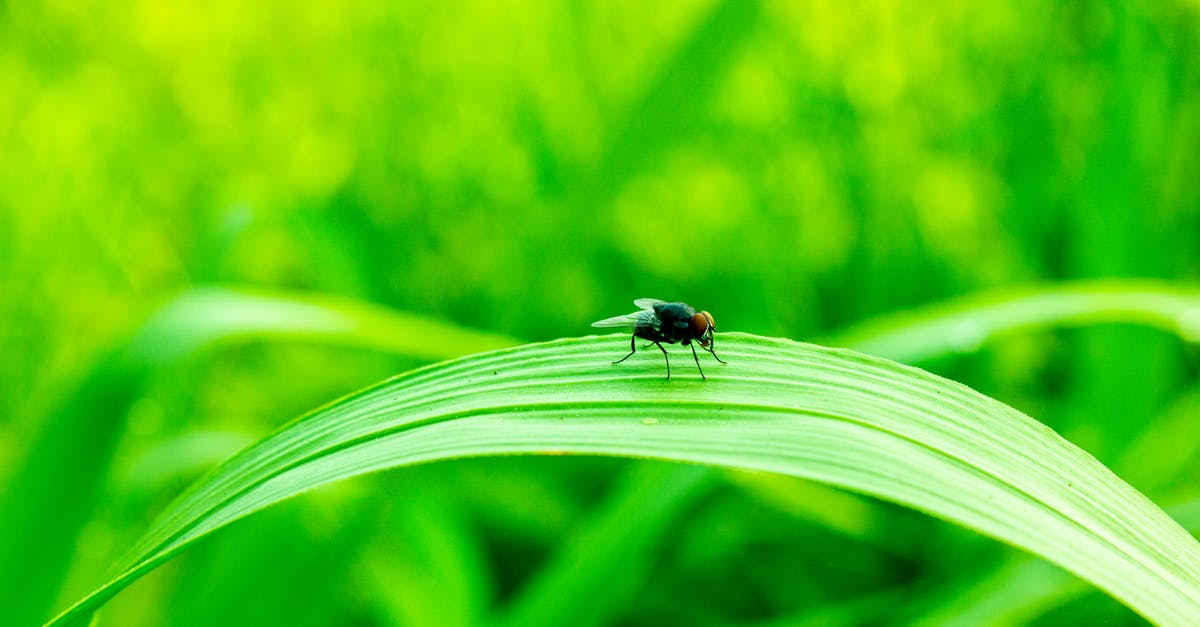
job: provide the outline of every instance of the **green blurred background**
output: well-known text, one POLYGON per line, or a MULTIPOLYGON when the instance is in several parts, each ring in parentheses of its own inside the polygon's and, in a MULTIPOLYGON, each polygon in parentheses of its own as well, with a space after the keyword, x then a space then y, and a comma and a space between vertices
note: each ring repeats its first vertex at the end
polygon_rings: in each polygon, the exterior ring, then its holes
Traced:
MULTIPOLYGON (((0 486, 7 486, 7 576, 14 616, 41 621, 91 588, 154 514, 188 483, 236 450, 314 406, 398 372, 470 349, 432 333, 414 350, 252 333, 217 346, 187 339, 194 327, 177 322, 155 337, 152 311, 208 285, 263 289, 306 303, 336 296, 530 342, 588 333, 591 320, 627 312, 635 296, 685 300, 714 313, 720 328, 811 340, 918 305, 1007 286, 1101 277, 1147 277, 1193 286, 1200 274, 1200 5, 1193 0, 960 3, 713 2, 419 3, 68 2, 0 2, 0 486)), ((463 461, 402 470, 334 486, 271 509, 201 544, 116 597, 99 624, 449 625, 516 615, 545 563, 662 468, 618 460, 519 458, 463 461)), ((917 620, 1028 585, 1021 553, 910 511, 768 477, 685 478, 653 530, 630 518, 631 563, 621 578, 576 593, 602 607, 575 623, 635 625, 879 624, 917 620)), ((1197 465, 1144 439, 1165 424, 1176 447, 1199 440, 1196 350, 1163 331, 1118 325, 1031 333, 920 365, 973 386, 1050 424, 1161 503, 1199 497, 1197 465), (1153 478, 1136 474, 1166 454, 1178 463, 1153 478)), ((1132 612, 1078 586, 1064 599, 1017 614, 1022 622, 1139 624, 1132 612)))

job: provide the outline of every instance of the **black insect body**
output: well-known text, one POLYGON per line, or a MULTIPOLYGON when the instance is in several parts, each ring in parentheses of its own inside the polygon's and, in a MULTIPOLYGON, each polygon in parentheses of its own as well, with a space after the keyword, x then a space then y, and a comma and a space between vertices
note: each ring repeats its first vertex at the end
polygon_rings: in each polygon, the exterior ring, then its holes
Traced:
POLYGON ((712 315, 705 311, 698 312, 688 304, 680 302, 667 302, 655 299, 638 299, 633 302, 641 309, 633 313, 593 322, 592 327, 609 327, 632 328, 631 352, 613 364, 622 363, 636 352, 636 339, 641 338, 649 341, 662 351, 667 365, 667 380, 670 376, 669 356, 661 343, 691 345, 695 362, 702 378, 707 380, 701 368, 693 340, 721 363, 726 363, 715 354, 713 347, 713 335, 715 324, 712 315))

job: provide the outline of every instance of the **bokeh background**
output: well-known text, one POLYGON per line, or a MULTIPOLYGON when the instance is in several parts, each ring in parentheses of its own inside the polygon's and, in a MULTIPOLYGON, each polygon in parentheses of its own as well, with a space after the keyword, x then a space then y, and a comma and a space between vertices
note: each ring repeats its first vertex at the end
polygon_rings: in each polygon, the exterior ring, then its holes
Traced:
MULTIPOLYGON (((169 499, 207 468, 304 411, 438 355, 262 337, 191 351, 134 373, 117 358, 161 305, 211 285, 285 291, 298 300, 341 297, 529 342, 588 333, 591 320, 627 312, 636 296, 685 300, 715 313, 720 328, 812 340, 913 307, 1000 288, 1102 277, 1147 277, 1187 286, 1200 278, 1200 5, 1193 0, 958 3, 689 1, 683 2, 67 2, 0 2, 0 484, 11 494, 8 578, 28 589, 5 603, 37 622, 88 590, 169 499), (29 472, 30 451, 59 452, 29 472)), ((504 616, 525 594, 539 569, 619 495, 632 466, 622 460, 517 458, 461 461, 393 472, 327 488, 262 513, 201 544, 117 597, 99 624, 447 625, 504 616)), ((804 483, 744 478, 715 480, 677 506, 621 582, 603 582, 599 611, 579 624, 774 625, 903 622, 990 596, 1023 555, 963 530, 879 502, 817 491, 804 483)), ((1031 333, 920 365, 973 386, 1052 425, 1159 501, 1195 497, 1195 463, 1153 482, 1135 475, 1166 452, 1130 443, 1169 420, 1177 443, 1198 440, 1195 348, 1160 330, 1118 325, 1031 333)), ((1103 596, 1080 587, 1068 598, 1020 616, 1042 624, 1138 624, 1140 618, 1103 596)))

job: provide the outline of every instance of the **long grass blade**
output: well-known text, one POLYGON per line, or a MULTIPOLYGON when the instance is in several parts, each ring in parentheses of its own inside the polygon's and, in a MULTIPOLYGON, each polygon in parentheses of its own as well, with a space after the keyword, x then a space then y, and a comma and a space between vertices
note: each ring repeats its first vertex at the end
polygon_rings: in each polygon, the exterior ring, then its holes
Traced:
POLYGON ((1124 323, 1152 326, 1179 336, 1186 341, 1200 341, 1200 290, 1152 280, 1097 280, 1055 285, 1035 285, 1012 289, 991 291, 873 319, 829 339, 830 344, 844 346, 907 363, 913 363, 941 355, 974 352, 984 343, 1008 334, 1055 326, 1124 323))
POLYGON ((1102 588, 1152 621, 1183 625, 1200 613, 1200 545, 1162 511, 1088 455, 1029 417, 960 385, 910 367, 848 351, 735 333, 722 335, 721 343, 730 365, 714 368, 708 382, 682 374, 665 381, 658 360, 647 359, 610 367, 611 356, 625 341, 623 336, 569 339, 472 356, 414 371, 326 406, 296 421, 232 459, 180 497, 147 534, 116 577, 53 621, 57 625, 83 619, 123 587, 199 538, 273 503, 332 481, 399 466, 458 457, 520 453, 624 455, 776 472, 818 480, 913 507, 1018 546, 1060 565, 1102 588))

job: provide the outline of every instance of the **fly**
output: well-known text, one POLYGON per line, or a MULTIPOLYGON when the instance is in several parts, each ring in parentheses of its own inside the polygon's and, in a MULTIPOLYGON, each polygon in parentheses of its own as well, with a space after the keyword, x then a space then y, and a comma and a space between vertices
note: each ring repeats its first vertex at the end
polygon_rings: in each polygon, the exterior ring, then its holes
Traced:
POLYGON ((691 345, 694 359, 702 378, 706 380, 699 361, 693 341, 709 352, 719 363, 726 364, 715 353, 713 347, 713 335, 715 324, 712 315, 705 311, 698 311, 687 303, 677 302, 667 302, 655 299, 638 299, 633 302, 641 309, 629 314, 609 318, 592 323, 592 327, 632 328, 634 333, 631 339, 631 352, 623 358, 612 363, 617 364, 626 360, 636 352, 636 339, 641 338, 649 341, 661 350, 666 360, 668 381, 670 377, 669 355, 661 343, 691 345))

